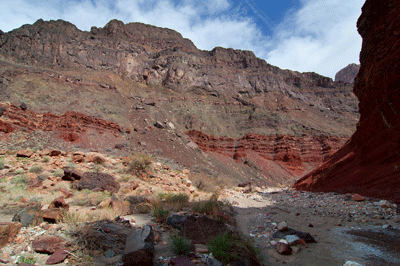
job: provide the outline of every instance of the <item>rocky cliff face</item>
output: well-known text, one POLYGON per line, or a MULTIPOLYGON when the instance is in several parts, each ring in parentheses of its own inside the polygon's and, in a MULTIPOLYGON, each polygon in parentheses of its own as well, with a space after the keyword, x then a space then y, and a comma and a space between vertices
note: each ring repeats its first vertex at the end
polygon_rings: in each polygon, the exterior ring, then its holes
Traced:
POLYGON ((256 167, 262 171, 267 180, 274 180, 282 182, 295 179, 303 175, 321 164, 328 157, 338 150, 346 141, 347 137, 323 136, 314 136, 298 137, 283 135, 268 136, 257 134, 248 134, 239 139, 235 139, 227 137, 217 137, 205 134, 196 130, 192 130, 186 133, 199 147, 204 152, 221 154, 240 162, 256 167), (277 167, 285 170, 285 174, 275 172, 277 167))
POLYGON ((360 67, 360 65, 356 64, 352 63, 354 64, 349 64, 349 65, 339 71, 335 76, 335 81, 338 82, 354 83, 354 81, 359 71, 360 67))
POLYGON ((361 68, 356 80, 354 91, 360 101, 359 105, 361 117, 356 131, 349 142, 326 163, 320 168, 297 181, 295 185, 296 189, 320 191, 357 192, 366 196, 385 198, 400 202, 400 156, 399 152, 400 146, 400 122, 399 118, 400 108, 399 100, 400 96, 400 67, 399 63, 400 55, 399 33, 400 23, 400 3, 396 1, 387 1, 367 0, 362 9, 362 13, 357 24, 358 30, 364 39, 360 56, 361 68))
MULTIPOLYGON (((277 68, 258 58, 251 52, 218 47, 210 51, 203 51, 196 48, 190 40, 185 39, 177 32, 139 23, 125 24, 114 19, 102 28, 93 27, 90 32, 81 31, 67 21, 38 21, 7 33, 0 32, 0 101, 16 106, 26 102, 29 110, 39 115, 50 112, 59 117, 72 111, 113 123, 126 130, 120 135, 124 153, 144 151, 161 156, 165 156, 189 167, 205 164, 214 172, 225 172, 230 176, 250 176, 259 178, 261 172, 245 164, 246 159, 235 161, 232 155, 221 157, 223 153, 212 153, 219 158, 210 162, 203 148, 212 144, 198 143, 196 138, 191 135, 187 136, 183 133, 197 129, 207 135, 224 136, 237 140, 248 134, 273 143, 276 135, 297 139, 294 145, 302 143, 301 138, 307 143, 309 138, 347 138, 354 132, 358 117, 357 99, 352 92, 352 85, 332 80, 314 73, 301 73, 277 68), (193 140, 199 144, 202 152, 193 145, 193 140), (237 166, 237 172, 230 171, 237 166)), ((108 143, 97 130, 87 133, 85 147, 96 149, 94 143, 102 143, 101 147, 111 146, 107 150, 114 152, 113 143, 108 143), (94 141, 98 137, 103 141, 94 141)), ((297 178, 300 173, 304 174, 318 164, 302 167, 294 176, 290 170, 275 175, 287 180, 297 178)), ((0 140, 1 145, 16 146, 5 141, 26 128, 22 126, 0 140)), ((250 157, 254 150, 249 147, 246 157, 250 157)), ((320 163, 322 158, 319 154, 313 161, 320 163)), ((35 139, 31 139, 31 146, 39 142, 35 139)), ((29 138, 24 132, 25 146, 29 138)), ((7 123, 0 117, 0 123, 7 123)), ((332 145, 333 152, 337 145, 332 145)))

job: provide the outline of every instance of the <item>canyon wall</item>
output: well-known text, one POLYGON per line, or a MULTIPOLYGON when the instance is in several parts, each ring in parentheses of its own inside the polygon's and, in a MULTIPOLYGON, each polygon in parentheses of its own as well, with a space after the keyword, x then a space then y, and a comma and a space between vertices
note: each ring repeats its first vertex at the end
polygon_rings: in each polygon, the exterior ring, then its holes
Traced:
POLYGON ((363 38, 362 49, 360 55, 361 68, 355 83, 354 92, 360 101, 359 108, 361 116, 355 133, 347 144, 327 161, 323 166, 302 178, 295 183, 294 187, 300 190, 350 192, 356 192, 366 196, 384 198, 400 202, 400 93, 400 2, 395 0, 389 1, 367 0, 362 9, 362 13, 357 24, 358 30, 363 38))

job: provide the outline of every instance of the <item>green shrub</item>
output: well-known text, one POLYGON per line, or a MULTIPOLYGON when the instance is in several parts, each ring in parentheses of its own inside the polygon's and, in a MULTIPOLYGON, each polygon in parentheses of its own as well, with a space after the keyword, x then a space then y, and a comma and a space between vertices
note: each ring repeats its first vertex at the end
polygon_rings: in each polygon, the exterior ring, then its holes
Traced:
POLYGON ((49 173, 48 172, 44 172, 44 173, 38 175, 37 178, 39 181, 43 181, 47 179, 48 179, 49 175, 49 173))
POLYGON ((15 175, 19 175, 25 173, 25 170, 21 168, 17 169, 14 173, 15 175))
POLYGON ((34 257, 33 256, 25 257, 21 255, 18 259, 17 261, 18 265, 19 263, 34 264, 36 263, 37 259, 34 257))
POLYGON ((25 175, 22 174, 20 175, 13 176, 15 177, 10 181, 12 184, 21 185, 26 185, 28 181, 28 177, 25 175))
POLYGON ((42 162, 46 163, 49 162, 50 158, 49 156, 44 156, 42 160, 42 162))
POLYGON ((208 244, 209 251, 211 252, 216 259, 226 264, 237 261, 240 257, 250 260, 251 264, 249 265, 260 265, 260 261, 257 255, 257 253, 253 245, 238 234, 233 233, 229 232, 225 232, 214 237, 208 244))
POLYGON ((172 205, 172 206, 176 211, 180 210, 185 207, 189 205, 189 197, 188 195, 183 193, 175 194, 170 193, 166 195, 165 199, 168 204, 172 205))
POLYGON ((165 223, 167 218, 169 214, 169 211, 167 210, 165 210, 164 206, 160 203, 155 203, 152 208, 153 214, 156 219, 156 222, 161 223, 165 223))
POLYGON ((53 173, 54 176, 58 177, 62 177, 64 174, 64 170, 63 170, 59 168, 57 169, 56 169, 53 173))
POLYGON ((29 170, 30 173, 34 173, 39 174, 43 172, 43 167, 39 165, 35 165, 33 166, 29 169, 29 170))
POLYGON ((128 167, 128 171, 131 172, 138 174, 144 173, 145 171, 152 162, 152 157, 144 153, 138 153, 129 157, 128 167))
POLYGON ((181 237, 178 231, 177 233, 170 237, 170 241, 173 253, 177 255, 188 255, 190 252, 191 241, 182 236, 181 237))
POLYGON ((220 203, 218 201, 213 200, 209 200, 205 201, 193 202, 191 207, 194 212, 199 213, 210 215, 211 215, 219 211, 220 207, 220 203))
POLYGON ((3 160, 0 160, 0 170, 2 170, 6 168, 5 165, 5 164, 3 160))

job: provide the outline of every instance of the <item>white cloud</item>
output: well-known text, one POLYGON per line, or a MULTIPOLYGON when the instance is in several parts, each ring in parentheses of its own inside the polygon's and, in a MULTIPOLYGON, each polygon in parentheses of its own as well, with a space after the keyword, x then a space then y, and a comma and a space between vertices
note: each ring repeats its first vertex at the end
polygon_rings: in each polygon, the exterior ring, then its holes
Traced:
POLYGON ((363 4, 364 0, 305 0, 301 9, 286 19, 277 27, 273 41, 275 48, 268 52, 265 58, 270 63, 279 67, 304 72, 313 71, 333 78, 336 72, 350 63, 359 63, 359 52, 361 48, 361 39, 356 30, 356 22, 361 13, 361 8, 363 4))
POLYGON ((270 27, 272 23, 266 23, 271 20, 262 12, 257 12, 253 1, 248 0, 244 2, 229 0, 182 0, 177 2, 170 0, 64 0, 2 0, 0 4, 0 30, 8 31, 27 23, 31 24, 41 17, 45 20, 56 19, 63 19, 69 21, 82 30, 90 30, 91 26, 103 27, 110 19, 118 19, 126 22, 140 22, 173 29, 181 33, 183 37, 191 39, 199 49, 210 50, 218 46, 254 51, 257 56, 265 59, 270 63, 282 68, 286 68, 303 72, 312 71, 328 76, 333 77, 337 71, 352 62, 358 62, 358 56, 361 46, 361 39, 356 31, 356 21, 360 14, 360 10, 364 0, 301 0, 302 7, 297 11, 291 10, 288 17, 275 29, 273 36, 265 36, 262 30, 263 26, 270 27), (240 6, 248 6, 257 17, 251 17, 246 13, 234 13, 240 6), (256 24, 256 20, 263 21, 265 25, 256 24))

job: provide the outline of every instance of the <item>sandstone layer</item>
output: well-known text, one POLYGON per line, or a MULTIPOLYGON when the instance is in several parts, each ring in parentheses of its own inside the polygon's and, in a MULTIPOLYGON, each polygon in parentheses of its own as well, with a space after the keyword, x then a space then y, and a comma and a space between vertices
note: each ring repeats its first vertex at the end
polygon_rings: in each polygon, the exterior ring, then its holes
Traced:
POLYGON ((349 142, 320 168, 298 180, 294 187, 301 190, 349 192, 357 192, 362 195, 389 199, 400 202, 400 156, 399 152, 400 146, 400 122, 398 114, 400 113, 400 67, 399 63, 400 57, 399 31, 400 25, 400 3, 396 1, 382 1, 367 0, 362 9, 362 14, 357 22, 358 31, 364 39, 360 56, 361 68, 356 80, 354 91, 360 101, 359 105, 361 117, 356 131, 349 142))
POLYGON ((227 137, 216 137, 212 135, 208 135, 196 130, 185 132, 199 147, 203 152, 214 153, 226 156, 235 160, 255 167, 261 170, 267 180, 274 180, 281 182, 292 180, 301 176, 323 163, 325 159, 334 153, 346 142, 347 138, 343 137, 327 136, 307 136, 299 137, 284 135, 267 136, 256 134, 248 134, 239 139, 235 139, 227 137), (279 173, 274 172, 274 168, 280 168, 284 170, 283 177, 279 173))

